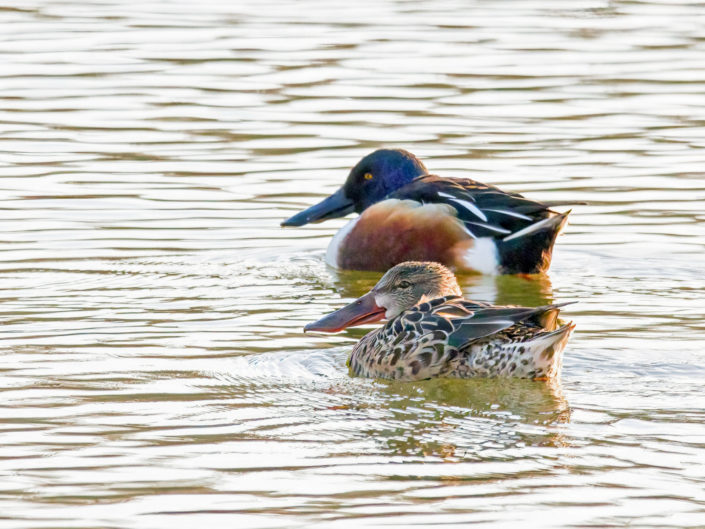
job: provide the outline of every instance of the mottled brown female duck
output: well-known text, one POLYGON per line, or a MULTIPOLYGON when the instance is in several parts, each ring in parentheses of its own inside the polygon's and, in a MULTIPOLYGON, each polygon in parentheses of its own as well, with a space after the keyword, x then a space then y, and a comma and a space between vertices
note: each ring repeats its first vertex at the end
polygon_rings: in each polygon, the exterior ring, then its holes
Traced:
POLYGON ((384 326, 365 335, 354 347, 349 362, 352 374, 365 377, 402 380, 418 380, 436 377, 468 378, 475 377, 513 377, 543 379, 558 376, 562 362, 562 354, 574 324, 561 325, 558 319, 559 307, 566 304, 555 304, 532 308, 509 306, 497 306, 463 299, 456 278, 450 270, 438 263, 426 262, 405 262, 391 268, 369 293, 350 304, 305 327, 305 331, 337 332, 345 328, 388 319, 384 326))

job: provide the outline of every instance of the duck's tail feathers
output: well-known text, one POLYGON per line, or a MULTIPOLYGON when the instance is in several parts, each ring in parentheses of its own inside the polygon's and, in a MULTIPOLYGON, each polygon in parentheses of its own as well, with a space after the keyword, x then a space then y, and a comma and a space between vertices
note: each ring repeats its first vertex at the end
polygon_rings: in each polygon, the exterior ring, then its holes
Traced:
POLYGON ((554 344, 561 343, 567 340, 574 329, 575 329, 576 325, 573 321, 561 326, 554 330, 539 335, 542 342, 550 345, 554 344))
POLYGON ((535 318, 536 322, 544 329, 547 331, 552 331, 556 329, 558 325, 558 316, 560 311, 558 307, 552 307, 547 310, 543 313, 539 315, 535 318))
POLYGON ((562 354, 565 347, 575 326, 574 322, 570 322, 553 331, 539 334, 531 342, 530 348, 534 354, 534 359, 535 367, 542 370, 545 376, 549 377, 554 376, 559 372, 562 361, 562 354))
POLYGON ((558 235, 566 225, 568 216, 571 211, 563 213, 554 213, 497 241, 497 248, 500 255, 500 261, 504 273, 538 273, 545 272, 549 267, 553 246, 558 235))
POLYGON ((544 218, 534 223, 503 238, 501 242, 509 242, 516 239, 528 237, 539 232, 555 232, 556 236, 561 231, 567 221, 568 216, 572 210, 570 210, 564 213, 558 213, 552 216, 544 218))
POLYGON ((559 309, 567 305, 577 303, 575 300, 570 302, 566 302, 544 306, 545 307, 537 307, 537 309, 543 309, 543 311, 536 314, 533 321, 547 331, 555 331, 558 327, 558 316, 560 311, 559 309))

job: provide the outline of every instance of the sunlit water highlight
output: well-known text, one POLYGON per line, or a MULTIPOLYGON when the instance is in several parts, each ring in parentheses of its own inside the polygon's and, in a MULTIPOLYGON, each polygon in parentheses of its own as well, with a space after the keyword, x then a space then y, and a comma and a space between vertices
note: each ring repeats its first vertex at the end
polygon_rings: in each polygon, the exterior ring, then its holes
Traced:
POLYGON ((25 0, 0 7, 0 164, 1 354, 0 526, 11 528, 316 527, 462 526, 523 527, 705 527, 705 323, 705 238, 705 10, 696 2, 315 2, 41 2, 25 0), (441 381, 393 385, 348 377, 344 361, 361 328, 336 336, 304 335, 302 326, 370 288, 379 275, 332 271, 322 262, 327 242, 342 221, 283 231, 278 222, 336 189, 358 157, 382 145, 407 147, 442 175, 474 178, 539 199, 590 201, 574 210, 567 233, 559 239, 549 279, 463 277, 466 295, 483 301, 524 304, 580 300, 564 312, 579 327, 566 351, 562 380, 554 385, 520 381, 441 381))

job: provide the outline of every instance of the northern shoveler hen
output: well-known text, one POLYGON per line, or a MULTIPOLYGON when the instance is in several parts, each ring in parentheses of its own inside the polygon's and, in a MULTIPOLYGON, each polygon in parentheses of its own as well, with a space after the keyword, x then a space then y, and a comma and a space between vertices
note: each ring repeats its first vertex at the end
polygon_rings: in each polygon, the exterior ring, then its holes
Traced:
POLYGON ((451 271, 438 263, 422 262, 404 262, 390 269, 369 293, 350 304, 305 327, 305 331, 337 332, 344 328, 387 319, 384 326, 365 335, 354 347, 349 362, 350 371, 357 376, 402 380, 418 380, 436 377, 468 378, 498 376, 543 379, 556 376, 560 371, 563 350, 574 327, 572 323, 561 325, 558 320, 559 307, 566 304, 548 305, 534 308, 492 305, 463 299, 457 281, 451 271))
POLYGON ((384 271, 401 262, 409 260, 437 261, 458 270, 489 274, 541 273, 548 269, 556 237, 567 221, 567 213, 553 212, 550 207, 567 203, 541 203, 468 179, 444 178, 429 174, 423 163, 411 153, 401 149, 382 149, 365 156, 351 171, 344 185, 330 197, 282 222, 282 226, 300 226, 357 212, 360 216, 352 220, 335 235, 328 248, 326 261, 335 268, 384 271))

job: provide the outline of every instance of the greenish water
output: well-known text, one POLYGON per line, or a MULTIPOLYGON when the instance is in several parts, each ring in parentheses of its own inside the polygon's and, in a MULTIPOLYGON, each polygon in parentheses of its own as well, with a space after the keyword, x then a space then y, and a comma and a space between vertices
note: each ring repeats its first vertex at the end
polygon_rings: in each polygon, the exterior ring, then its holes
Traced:
POLYGON ((705 95, 705 8, 696 2, 393 2, 73 2, 25 0, 0 6, 0 322, 0 525, 9 529, 228 527, 259 528, 461 526, 493 527, 705 527, 705 301, 705 95), (565 352, 563 376, 556 384, 484 380, 392 384, 349 378, 344 361, 363 328, 332 336, 303 334, 302 326, 368 290, 378 274, 331 271, 323 262, 326 245, 343 220, 283 231, 278 222, 335 190, 360 156, 382 145, 407 147, 441 175, 473 178, 538 199, 590 201, 574 209, 570 225, 558 241, 549 279, 462 277, 467 297, 499 303, 533 304, 579 300, 563 311, 578 327, 565 352))

